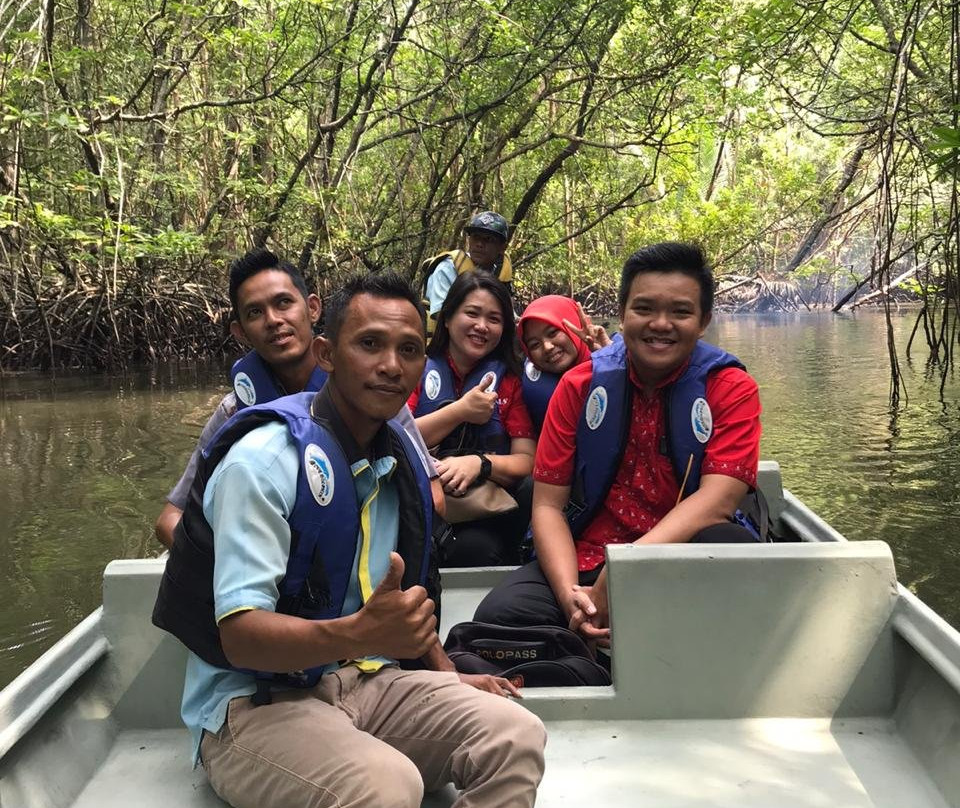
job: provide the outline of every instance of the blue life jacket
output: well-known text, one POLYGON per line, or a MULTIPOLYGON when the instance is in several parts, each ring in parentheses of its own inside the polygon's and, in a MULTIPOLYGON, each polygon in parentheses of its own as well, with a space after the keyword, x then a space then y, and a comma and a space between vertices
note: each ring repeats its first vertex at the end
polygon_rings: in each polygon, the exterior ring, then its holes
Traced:
MULTIPOLYGON (((269 367, 256 351, 251 350, 233 364, 230 372, 231 384, 235 394, 238 411, 246 407, 269 402, 289 394, 281 388, 269 367)), ((328 375, 319 367, 315 367, 303 392, 315 392, 321 389, 328 375)))
MULTIPOLYGON (((529 358, 524 361, 524 372, 521 382, 524 402, 538 433, 542 430, 544 420, 550 400, 563 374, 550 373, 540 370, 529 358)), ((615 343, 622 342, 622 336, 618 331, 610 340, 615 343)))
MULTIPOLYGON (((203 513, 203 495, 210 477, 231 446, 245 434, 269 421, 284 420, 296 444, 300 460, 295 504, 288 520, 291 530, 291 549, 284 578, 280 582, 276 612, 319 620, 340 617, 350 580, 360 531, 360 517, 351 468, 334 435, 310 415, 315 393, 303 393, 245 409, 228 420, 205 448, 183 517, 178 525, 153 614, 153 624, 172 633, 203 660, 217 667, 235 670, 224 654, 215 620, 213 593, 214 546, 212 530, 203 513)), ((439 579, 431 537, 433 508, 429 480, 413 446, 403 429, 389 422, 389 436, 397 467, 392 478, 398 487, 400 513, 397 551, 405 561, 402 589, 420 583, 439 604, 439 579)), ((308 687, 316 683, 325 668, 321 667, 293 673, 244 672, 283 685, 308 687)))
MULTIPOLYGON (((501 422, 499 405, 495 403, 492 417, 483 425, 464 423, 452 431, 439 445, 438 457, 462 454, 471 454, 481 450, 493 454, 510 454, 510 440, 501 422)), ((413 417, 419 417, 434 412, 458 399, 454 373, 445 357, 428 357, 421 380, 421 391, 413 417)), ((464 379, 462 389, 465 393, 477 385, 487 373, 494 373, 495 381, 486 389, 496 390, 501 380, 508 371, 506 365, 499 359, 484 359, 464 379)))
MULTIPOLYGON (((606 498, 621 463, 629 432, 633 388, 628 375, 629 356, 624 342, 619 340, 592 354, 593 371, 590 386, 577 428, 574 483, 567 515, 574 537, 579 536, 606 498)), ((708 375, 726 367, 745 368, 735 356, 703 341, 698 341, 686 370, 674 383, 664 390, 665 438, 660 448, 670 459, 682 498, 698 489, 705 448, 712 434, 712 416, 705 397, 708 375)))
POLYGON ((549 403, 562 375, 540 370, 529 358, 524 361, 524 371, 521 379, 523 399, 531 418, 538 433, 542 428, 549 403))

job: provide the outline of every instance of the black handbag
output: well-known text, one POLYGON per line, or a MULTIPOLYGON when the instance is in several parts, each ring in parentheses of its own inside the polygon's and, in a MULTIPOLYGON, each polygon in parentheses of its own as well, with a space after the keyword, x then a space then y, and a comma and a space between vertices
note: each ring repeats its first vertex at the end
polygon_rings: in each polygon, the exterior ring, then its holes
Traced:
POLYGON ((541 687, 586 685, 599 686, 610 685, 612 681, 608 670, 596 662, 582 638, 568 629, 552 626, 512 627, 475 622, 464 622, 450 628, 444 647, 459 673, 490 674, 504 677, 519 687, 541 687))

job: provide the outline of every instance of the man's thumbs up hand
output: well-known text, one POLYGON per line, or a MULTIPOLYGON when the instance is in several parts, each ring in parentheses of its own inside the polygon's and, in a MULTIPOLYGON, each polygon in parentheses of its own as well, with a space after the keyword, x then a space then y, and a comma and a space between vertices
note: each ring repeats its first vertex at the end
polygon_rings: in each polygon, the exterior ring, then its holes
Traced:
POLYGON ((405 565, 401 556, 395 552, 391 552, 389 567, 384 577, 375 589, 371 597, 371 601, 379 594, 385 594, 393 590, 400 590, 401 586, 402 577, 405 570, 405 565))
POLYGON ((386 656, 394 659, 419 658, 436 642, 435 627, 434 602, 430 599, 422 586, 415 586, 403 591, 400 587, 405 567, 400 555, 394 552, 390 556, 390 564, 386 574, 374 591, 358 615, 358 626, 365 654, 386 656))

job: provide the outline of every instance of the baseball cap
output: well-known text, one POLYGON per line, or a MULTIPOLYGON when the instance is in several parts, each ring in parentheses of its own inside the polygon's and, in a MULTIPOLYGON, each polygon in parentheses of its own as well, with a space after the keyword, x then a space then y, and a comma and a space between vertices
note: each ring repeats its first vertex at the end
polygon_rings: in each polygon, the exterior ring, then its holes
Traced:
POLYGON ((500 238, 505 242, 508 240, 508 224, 504 217, 497 213, 492 211, 484 211, 471 217, 464 229, 465 233, 478 232, 484 232, 492 234, 500 238))

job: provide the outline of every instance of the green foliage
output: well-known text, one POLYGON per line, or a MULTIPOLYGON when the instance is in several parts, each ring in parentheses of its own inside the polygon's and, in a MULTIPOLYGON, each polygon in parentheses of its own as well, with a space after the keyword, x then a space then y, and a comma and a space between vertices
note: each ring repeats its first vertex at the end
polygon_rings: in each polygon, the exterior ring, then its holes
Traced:
POLYGON ((927 147, 934 153, 934 160, 939 169, 939 177, 944 178, 951 176, 955 178, 960 177, 960 129, 940 126, 936 126, 931 129, 933 136, 927 147))
POLYGON ((196 4, 101 0, 78 18, 72 7, 38 23, 34 7, 4 10, 8 49, 0 60, 0 233, 8 254, 55 296, 72 287, 139 286, 157 271, 219 290, 227 258, 262 240, 313 270, 325 288, 356 267, 397 267, 411 274, 424 257, 459 242, 462 223, 477 208, 497 208, 516 224, 511 246, 521 292, 613 288, 624 254, 649 241, 678 237, 703 242, 722 273, 777 275, 799 255, 800 279, 819 279, 841 264, 855 264, 863 275, 880 212, 871 195, 884 171, 903 217, 887 229, 898 244, 942 242, 959 156, 948 65, 952 34, 942 15, 914 16, 914 7, 903 2, 800 4, 789 1, 545 0, 536 3, 354 0, 233 0, 196 4), (809 254, 799 254, 817 227, 809 254), (912 50, 898 59, 898 42, 912 50))

